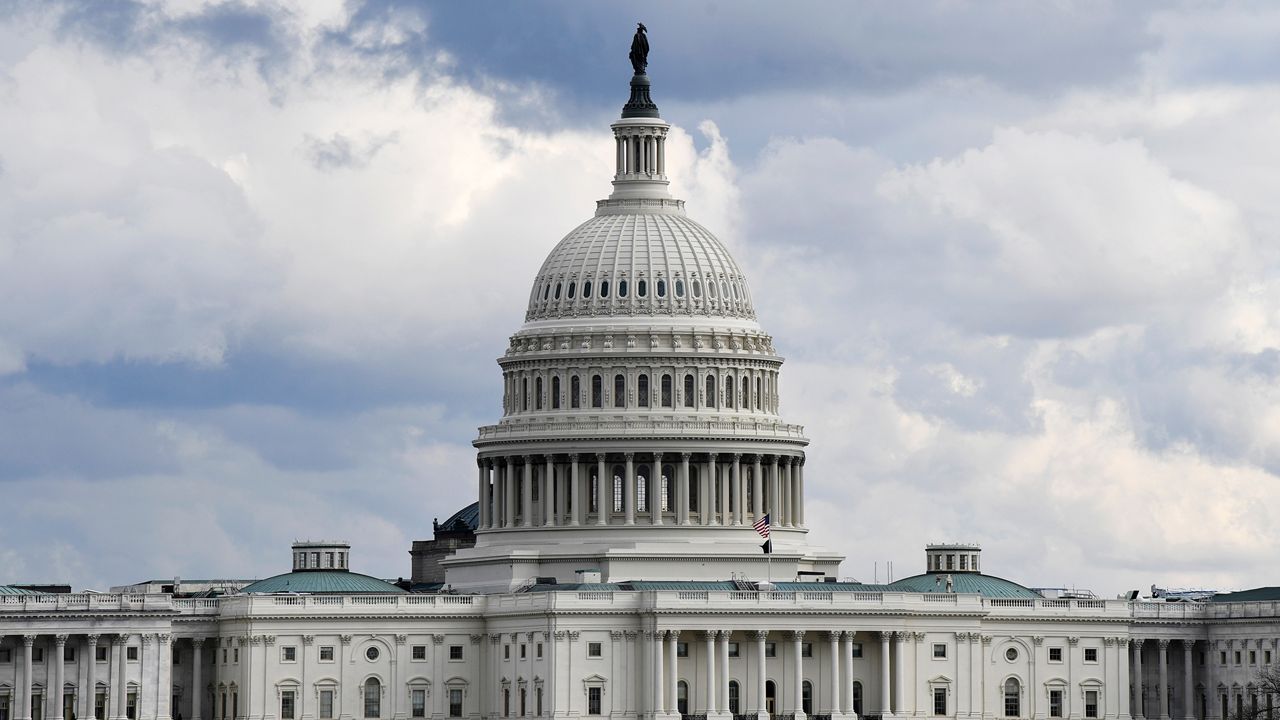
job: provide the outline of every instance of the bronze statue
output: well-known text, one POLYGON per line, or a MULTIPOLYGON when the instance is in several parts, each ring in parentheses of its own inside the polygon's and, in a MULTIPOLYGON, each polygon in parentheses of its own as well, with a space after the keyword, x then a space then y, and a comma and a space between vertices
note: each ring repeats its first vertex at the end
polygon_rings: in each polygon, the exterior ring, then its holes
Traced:
POLYGON ((647 67, 647 57, 649 50, 649 46, 646 34, 647 29, 643 23, 639 23, 633 39, 629 56, 635 75, 644 75, 647 67))

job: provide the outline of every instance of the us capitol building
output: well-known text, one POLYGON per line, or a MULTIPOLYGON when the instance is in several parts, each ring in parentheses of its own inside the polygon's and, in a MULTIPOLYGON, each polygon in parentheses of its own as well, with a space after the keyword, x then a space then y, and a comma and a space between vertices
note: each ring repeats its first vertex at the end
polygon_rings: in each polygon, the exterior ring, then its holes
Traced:
POLYGON ((723 243, 686 215, 685 203, 668 194, 665 145, 669 129, 651 98, 643 47, 621 117, 612 124, 617 159, 611 194, 552 250, 532 280, 525 320, 501 359, 503 417, 478 431, 475 503, 437 527, 435 540, 415 543, 413 580, 394 584, 355 572, 351 545, 327 542, 294 544, 291 572, 255 582, 156 581, 103 593, 69 593, 0 585, 0 720, 331 720, 543 717, 666 720, 920 718, 1214 719, 1273 708, 1274 696, 1258 694, 1258 671, 1278 659, 1280 587, 1178 602, 1166 598, 1109 600, 1033 590, 984 572, 979 547, 965 544, 928 545, 922 573, 884 585, 837 581, 841 556, 806 541, 804 431, 781 418, 778 377, 784 360, 757 319, 751 287, 723 243), (773 553, 761 552, 766 525, 773 553))

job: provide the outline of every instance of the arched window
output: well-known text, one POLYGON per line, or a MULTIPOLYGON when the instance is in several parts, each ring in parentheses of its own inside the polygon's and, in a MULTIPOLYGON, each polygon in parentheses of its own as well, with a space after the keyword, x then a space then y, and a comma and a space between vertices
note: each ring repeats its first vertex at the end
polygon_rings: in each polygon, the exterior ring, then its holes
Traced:
POLYGON ((607 298, 609 294, 609 284, 608 280, 600 280, 600 298, 607 298))
POLYGON ((717 290, 716 285, 714 281, 709 281, 707 285, 708 293, 708 297, 711 299, 715 299, 717 296, 717 290))
POLYGON ((648 512, 648 489, 650 480, 652 476, 649 465, 640 465, 636 470, 636 508, 637 512, 648 512))
POLYGON ((647 283, 645 279, 641 278, 636 283, 637 296, 643 298, 647 296, 647 283))
POLYGON ((612 500, 613 512, 621 512, 623 509, 623 491, 624 485, 623 476, 624 470, 622 466, 613 466, 613 485, 612 500))
POLYGON ((543 409, 543 380, 540 376, 535 379, 535 408, 539 410, 543 409))
POLYGON ((666 297, 666 280, 659 278, 656 282, 656 293, 657 297, 662 298, 666 297))
POLYGON ((811 681, 805 680, 802 685, 802 708, 806 715, 811 715, 813 712, 813 689, 811 681))
POLYGON ((730 295, 730 291, 727 282, 722 280, 720 283, 721 297, 728 300, 730 295))
POLYGON ((714 375, 707 375, 705 383, 705 407, 713 408, 717 407, 716 380, 714 375))
POLYGON ((626 298, 628 291, 628 283, 625 278, 618 281, 618 298, 626 298))
POLYGON ((765 699, 766 711, 771 715, 776 714, 777 696, 776 685, 774 681, 767 679, 765 687, 765 699))
POLYGON ((649 407, 649 380, 647 374, 640 374, 637 379, 637 393, 638 407, 649 407))
POLYGON ((580 406, 580 381, 578 375, 571 376, 570 385, 570 407, 577 410, 580 406))
POLYGON ((762 381, 760 377, 756 377, 755 405, 755 410, 763 410, 762 396, 762 381))
POLYGON ((730 409, 734 407, 734 384, 731 378, 728 378, 724 386, 725 388, 725 407, 730 409))
POLYGON ((614 380, 614 392, 613 405, 617 408, 625 407, 626 396, 625 383, 625 377, 621 374, 616 374, 614 380))
POLYGON ((547 283, 544 287, 543 300, 545 301, 549 299, 551 288, 551 284, 547 283))
POLYGON ((692 374, 686 374, 684 381, 684 406, 692 409, 695 405, 695 382, 692 374))
POLYGON ((664 374, 661 379, 660 392, 660 398, 661 406, 669 408, 673 407, 673 397, 672 377, 668 374, 664 374))
POLYGON ((379 681, 375 678, 369 678, 364 685, 364 718, 381 718, 381 687, 379 681))
POLYGON ((740 684, 735 680, 730 680, 728 688, 728 700, 729 710, 731 714, 736 715, 740 714, 740 684))
POLYGON ((732 286, 732 290, 734 299, 736 300, 740 298, 739 288, 739 284, 735 281, 732 286))
POLYGON ((863 689, 860 681, 854 681, 852 686, 851 701, 853 712, 859 716, 863 715, 863 689))
POLYGON ((583 283, 582 297, 585 299, 590 299, 592 290, 592 282, 589 280, 585 280, 583 283))
POLYGON ((680 715, 689 715, 689 689, 686 681, 682 680, 677 683, 677 710, 680 715))
POLYGON ((529 394, 528 389, 528 378, 522 378, 522 388, 521 392, 522 398, 522 410, 528 411, 528 398, 529 394))
POLYGON ((554 295, 554 300, 559 300, 561 295, 562 284, 558 282, 555 286, 554 295))
POLYGON ((1015 718, 1020 716, 1020 684, 1016 678, 1009 678, 1004 685, 1004 717, 1015 718))
POLYGON ((700 298, 702 294, 702 289, 700 280, 694 279, 692 282, 692 294, 694 298, 700 298))
POLYGON ((576 281, 571 281, 569 284, 567 294, 568 299, 574 299, 576 295, 576 281))
POLYGON ((741 395, 740 399, 743 410, 750 410, 751 408, 750 385, 749 378, 743 377, 741 380, 741 395))
POLYGON ((599 375, 594 375, 592 379, 592 395, 591 406, 595 408, 603 408, 602 389, 602 377, 599 375))
POLYGON ((675 473, 673 465, 665 465, 662 467, 661 486, 661 504, 660 506, 662 511, 674 511, 675 507, 676 492, 674 482, 675 473))

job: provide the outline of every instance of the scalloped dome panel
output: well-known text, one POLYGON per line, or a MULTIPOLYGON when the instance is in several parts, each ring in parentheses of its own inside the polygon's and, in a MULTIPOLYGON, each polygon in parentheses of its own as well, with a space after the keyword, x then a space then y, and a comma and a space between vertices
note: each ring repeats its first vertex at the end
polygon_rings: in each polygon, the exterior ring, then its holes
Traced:
POLYGON ((676 315, 755 319, 749 287, 743 273, 722 243, 704 227, 680 213, 662 212, 598 214, 573 230, 552 250, 540 269, 531 292, 526 321, 571 317, 646 316, 676 315))

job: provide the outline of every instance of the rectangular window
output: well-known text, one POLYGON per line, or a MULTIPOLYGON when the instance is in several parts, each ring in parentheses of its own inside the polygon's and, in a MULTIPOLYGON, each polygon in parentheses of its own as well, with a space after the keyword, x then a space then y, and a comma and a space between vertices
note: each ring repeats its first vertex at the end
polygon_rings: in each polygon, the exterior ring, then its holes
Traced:
POLYGON ((1050 647, 1048 650, 1048 658, 1050 662, 1060 663, 1063 659, 1063 649, 1060 647, 1050 647))
MULTIPOLYGON (((43 718, 43 695, 39 694, 34 694, 31 698, 32 718, 43 718)), ((133 716, 131 714, 130 718, 132 720, 133 716)), ((131 693, 130 697, 134 697, 131 693)))
POLYGON ((1237 650, 1238 651, 1234 651, 1234 662, 1237 666, 1241 664, 1242 656, 1242 652, 1237 650))
POLYGON ((602 657, 602 643, 598 642, 588 643, 588 657, 595 658, 602 657))
POLYGON ((280 716, 282 720, 294 720, 295 716, 295 692, 291 691, 282 691, 281 696, 280 716))
POLYGON ((425 702, 426 694, 425 689, 416 688, 411 691, 411 697, 412 717, 418 718, 422 718, 426 716, 425 709, 425 702))
POLYGON ((801 648, 801 656, 804 658, 812 658, 812 643, 802 643, 801 648))
POLYGON ((239 649, 234 647, 233 652, 233 663, 239 663, 239 649))
POLYGON ((947 656, 947 645, 944 643, 933 643, 932 654, 934 659, 945 659, 947 656))
POLYGON ((947 692, 945 688, 934 688, 933 693, 933 714, 936 716, 943 716, 947 715, 947 692))
POLYGON ((1248 654, 1249 658, 1249 664, 1253 665, 1257 663, 1256 656, 1256 651, 1250 650, 1248 654))
POLYGON ((171 665, 181 665, 181 659, 182 655, 178 647, 176 645, 172 648, 171 657, 171 665))
POLYGON ((1098 691, 1089 690, 1085 692, 1085 711, 1084 713, 1086 718, 1098 718, 1098 691))
POLYGON ((0 663, 8 663, 12 661, 12 654, 10 648, 0 648, 0 663))
POLYGON ((319 718, 322 720, 332 720, 333 716, 334 691, 330 689, 324 689, 319 692, 319 718))
POLYGON ((536 650, 535 654, 537 659, 541 659, 543 656, 543 644, 540 642, 536 644, 536 650))
MULTIPOLYGON (((32 663, 40 663, 44 662, 44 649, 40 647, 32 647, 32 663)), ((129 648, 133 650, 136 652, 136 648, 129 648)), ((129 659, 136 659, 136 657, 132 657, 129 659)))
POLYGON ((281 650, 282 654, 281 657, 282 662, 293 663, 291 662, 296 662, 296 646, 282 646, 281 650))
POLYGON ((104 646, 95 646, 95 660, 98 662, 107 662, 107 654, 108 648, 104 646))
POLYGON ((1227 655, 1226 651, 1220 651, 1220 665, 1227 665, 1227 655))
POLYGON ((126 659, 129 661, 137 661, 139 654, 139 649, 136 647, 126 647, 126 659))
POLYGON ((853 658, 863 658, 863 648, 861 643, 855 643, 851 643, 852 655, 853 658))
POLYGON ((772 642, 766 642, 765 647, 765 652, 766 658, 776 658, 776 643, 772 642))
POLYGON ((223 665, 228 664, 228 651, 225 647, 222 650, 222 661, 223 665))
POLYGON ((1098 652, 1097 648, 1084 648, 1084 662, 1089 663, 1098 663, 1098 652))
POLYGON ((463 660, 463 646, 459 645, 451 645, 449 649, 449 659, 453 661, 459 661, 463 660))
POLYGON ((463 717, 463 691, 459 688, 453 688, 449 690, 449 717, 463 717))
POLYGON ((537 716, 542 716, 543 712, 543 688, 540 686, 535 689, 535 699, 536 697, 535 710, 537 716))
POLYGON ((75 655, 76 647, 69 645, 65 645, 63 652, 63 662, 68 663, 75 662, 75 655))
POLYGON ((334 662, 334 646, 321 646, 319 649, 319 662, 334 662))
POLYGON ((740 648, 738 642, 729 642, 727 645, 728 653, 728 657, 732 658, 736 658, 740 657, 740 648))
POLYGON ((520 644, 520 659, 527 659, 527 644, 520 644))
POLYGON ((602 705, 601 700, 602 692, 602 688, 598 687, 590 687, 588 690, 588 715, 602 715, 602 705))
POLYGON ((1059 690, 1049 690, 1049 716, 1057 718, 1063 717, 1063 691, 1059 690))
POLYGON ((411 659, 415 661, 424 661, 427 659, 426 654, 426 645, 415 645, 411 647, 411 659))
POLYGON ((503 652, 504 660, 508 661, 510 660, 511 652, 510 654, 511 646, 508 644, 504 644, 503 648, 503 652))
POLYGON ((9 695, 0 695, 0 720, 10 720, 9 695))
POLYGON ((676 653, 678 658, 685 658, 689 657, 689 646, 687 642, 677 642, 677 649, 676 653))
POLYGON ((1270 665, 1272 662, 1272 650, 1264 650, 1264 664, 1270 665))

